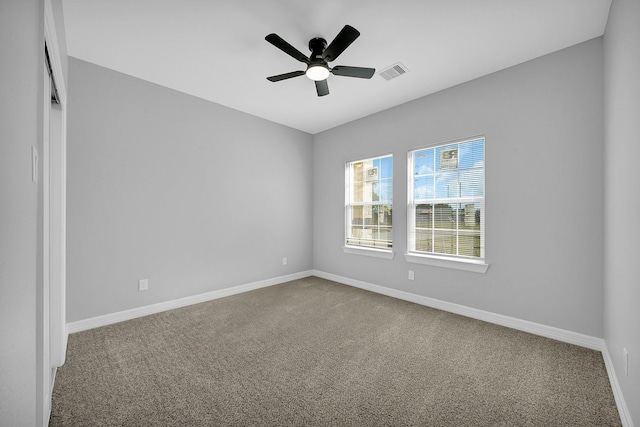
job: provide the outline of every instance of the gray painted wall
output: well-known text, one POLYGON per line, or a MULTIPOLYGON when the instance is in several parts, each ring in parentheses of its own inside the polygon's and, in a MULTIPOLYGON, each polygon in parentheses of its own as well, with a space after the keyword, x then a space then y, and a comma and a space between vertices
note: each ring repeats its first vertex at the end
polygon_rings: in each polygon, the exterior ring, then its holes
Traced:
POLYGON ((635 425, 640 425, 640 272, 639 268, 640 252, 638 245, 640 234, 637 215, 640 210, 640 171, 637 162, 640 157, 640 27, 640 3, 636 0, 614 0, 611 7, 604 40, 605 52, 605 169, 605 258, 604 337, 616 371, 616 375, 635 425), (625 375, 623 347, 629 351, 629 376, 625 375))
POLYGON ((379 285, 598 337, 603 337, 603 158, 603 42, 599 38, 411 102, 316 135, 314 139, 314 212, 323 212, 314 218, 314 269, 379 285), (486 275, 407 263, 403 256, 406 250, 406 159, 409 148, 481 134, 486 135, 486 258, 490 266, 486 275), (344 166, 347 161, 391 152, 394 156, 394 260, 384 260, 343 253, 344 225, 344 166), (406 280, 408 270, 415 270, 415 281, 406 280))
POLYGON ((68 233, 67 318, 70 322, 312 269, 312 136, 305 133, 69 57, 68 194, 68 233), (138 292, 138 279, 149 279, 149 291, 138 292), (288 265, 282 266, 282 257, 288 257, 288 265))
MULTIPOLYGON (((595 40, 416 101, 316 136, 312 156, 311 136, 74 60, 69 143, 69 321, 311 268, 310 223, 315 219, 313 268, 596 336, 604 335, 628 406, 636 425, 640 420, 638 364, 640 349, 637 273, 639 227, 628 221, 629 213, 640 210, 637 186, 640 178, 633 162, 640 154, 637 142, 640 86, 637 80, 640 7, 634 0, 614 0, 604 40, 604 81, 601 40, 595 40), (407 264, 401 256, 405 248, 403 200, 406 191, 405 158, 408 148, 480 133, 487 135, 487 258, 492 267, 483 275, 407 264), (395 156, 396 260, 384 261, 342 254, 344 161, 392 151, 395 156), (256 182, 267 189, 256 195, 255 204, 283 207, 285 221, 258 209, 253 217, 227 206, 249 206, 237 189, 251 189, 256 182), (527 210, 516 220, 512 207, 532 204, 546 196, 550 206, 565 206, 570 214, 564 224, 527 210), (246 165, 260 167, 266 158, 275 166, 251 177, 241 173, 236 184, 228 178, 246 165), (631 351, 631 375, 624 376, 621 347, 631 351), (138 294, 135 281, 142 276, 150 279, 151 291, 138 294), (312 218, 310 159, 317 161, 313 176, 313 206, 322 213, 312 218), (235 226, 220 232, 212 225, 220 218, 235 226), (416 270, 416 282, 405 281, 407 269, 416 270), (605 128, 604 171, 602 158, 602 116, 605 128), (255 246, 243 248, 251 231, 255 246), (602 80, 606 91, 605 112, 602 108, 602 80), (289 257, 289 267, 280 266, 281 256, 289 257), (561 238, 546 239, 544 229, 561 238), (261 225, 269 221, 276 223, 266 231, 261 225), (604 319, 601 305, 604 274, 604 319), (249 218, 256 226, 241 227, 249 218), (531 237, 527 246, 517 239, 531 237), (605 223, 606 237, 597 228, 605 223)), ((42 3, 22 0, 0 4, 0 76, 3 81, 0 112, 0 419, 11 425, 35 425, 36 414, 38 294, 37 186, 30 181, 30 146, 41 145, 41 129, 42 3)))
POLYGON ((37 340, 43 336, 37 325, 43 316, 37 309, 37 301, 42 295, 41 273, 38 269, 37 243, 42 237, 42 231, 38 235, 37 220, 38 215, 37 186, 31 179, 31 146, 42 147, 42 92, 44 21, 41 1, 14 0, 0 2, 0 80, 2 84, 0 92, 0 424, 15 426, 35 426, 37 403, 37 388, 43 377, 38 378, 36 367, 42 360, 42 354, 38 355, 37 340))

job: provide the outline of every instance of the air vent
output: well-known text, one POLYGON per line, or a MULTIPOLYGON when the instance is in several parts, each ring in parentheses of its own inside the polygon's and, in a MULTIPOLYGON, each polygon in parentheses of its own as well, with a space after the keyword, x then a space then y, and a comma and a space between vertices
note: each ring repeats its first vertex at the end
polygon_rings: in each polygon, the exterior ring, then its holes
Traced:
POLYGON ((409 71, 406 66, 400 63, 397 63, 393 65, 382 70, 378 74, 386 80, 390 80, 397 77, 401 76, 409 71))

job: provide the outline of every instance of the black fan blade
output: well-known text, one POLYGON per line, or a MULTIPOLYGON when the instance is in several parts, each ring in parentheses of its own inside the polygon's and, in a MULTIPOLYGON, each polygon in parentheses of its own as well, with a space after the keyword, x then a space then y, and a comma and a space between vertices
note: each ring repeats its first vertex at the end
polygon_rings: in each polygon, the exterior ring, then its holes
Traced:
POLYGON ((345 25, 344 27, 335 38, 327 47, 323 53, 323 58, 328 62, 335 60, 342 52, 360 36, 360 32, 354 28, 349 25, 345 25))
POLYGON ((331 72, 335 75, 342 76, 362 78, 366 79, 370 79, 375 73, 375 69, 373 68, 354 67, 348 66, 337 66, 332 68, 331 72))
POLYGON ((309 63, 308 57, 287 42, 275 33, 273 33, 266 36, 265 39, 267 41, 300 62, 309 63))
POLYGON ((268 77, 267 78, 268 80, 272 82, 276 82, 287 79, 304 75, 306 71, 295 71, 287 73, 268 77))
POLYGON ((329 94, 329 90, 327 80, 325 80, 327 79, 319 81, 315 81, 316 88, 318 96, 324 96, 329 94))

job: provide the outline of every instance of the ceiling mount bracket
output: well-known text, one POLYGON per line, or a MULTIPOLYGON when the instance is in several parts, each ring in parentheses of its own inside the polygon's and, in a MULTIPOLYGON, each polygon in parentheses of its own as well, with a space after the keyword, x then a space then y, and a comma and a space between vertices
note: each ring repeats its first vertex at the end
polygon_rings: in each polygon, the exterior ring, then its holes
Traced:
POLYGON ((316 59, 321 59, 323 53, 326 48, 327 44, 326 40, 323 38, 317 37, 310 40, 308 45, 311 52, 311 56, 310 58, 312 61, 316 59))

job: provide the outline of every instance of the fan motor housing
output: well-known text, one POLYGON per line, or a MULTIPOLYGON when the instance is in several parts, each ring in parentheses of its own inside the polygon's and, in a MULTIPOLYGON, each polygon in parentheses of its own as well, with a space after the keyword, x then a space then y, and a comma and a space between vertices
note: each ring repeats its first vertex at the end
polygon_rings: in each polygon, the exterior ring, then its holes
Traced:
POLYGON ((317 37, 310 40, 308 46, 312 53, 310 59, 312 60, 322 58, 322 55, 327 46, 327 41, 323 38, 317 37))
POLYGON ((310 40, 308 45, 311 53, 308 57, 275 33, 268 34, 264 39, 294 59, 307 65, 306 71, 298 70, 268 77, 268 81, 277 82, 305 75, 315 82, 316 89, 318 96, 325 96, 329 94, 329 90, 327 82, 327 77, 332 74, 340 76, 370 79, 375 72, 375 68, 370 68, 346 66, 337 66, 331 69, 328 64, 334 60, 360 36, 359 32, 350 25, 345 25, 329 45, 324 38, 316 37, 310 40))

